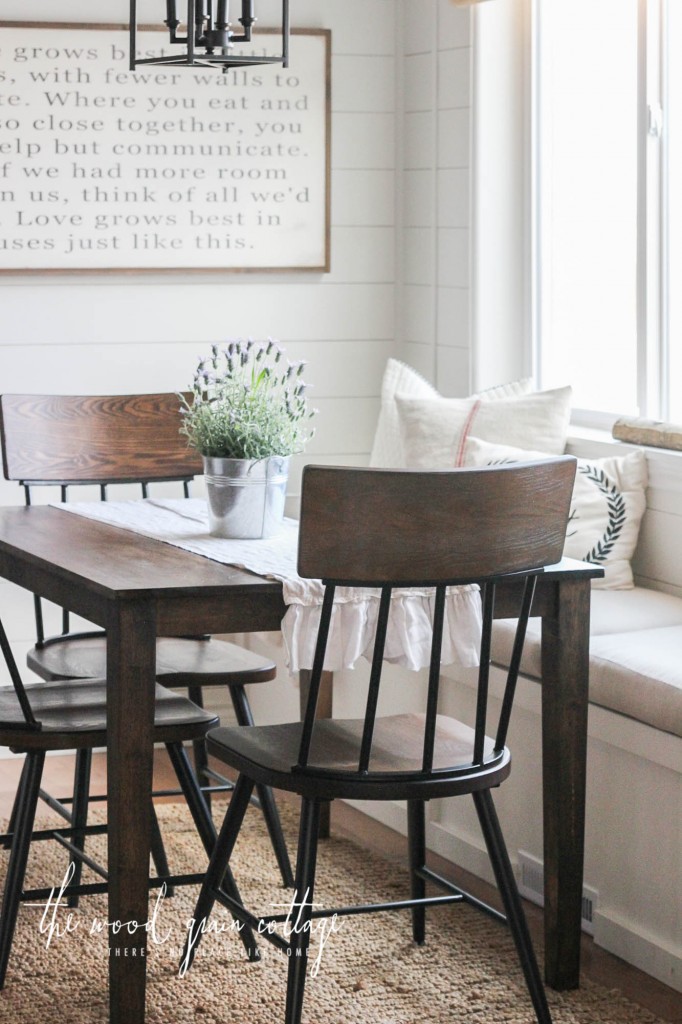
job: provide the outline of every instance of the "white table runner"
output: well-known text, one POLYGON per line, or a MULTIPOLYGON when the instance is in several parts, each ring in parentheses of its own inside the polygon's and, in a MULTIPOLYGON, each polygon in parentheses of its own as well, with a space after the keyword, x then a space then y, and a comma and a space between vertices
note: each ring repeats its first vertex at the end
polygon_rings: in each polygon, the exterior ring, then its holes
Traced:
MULTIPOLYGON (((298 522, 285 518, 281 531, 275 537, 262 540, 228 540, 210 536, 206 503, 199 499, 146 499, 114 502, 84 502, 60 504, 54 507, 164 542, 224 564, 232 565, 282 582, 284 599, 288 609, 282 624, 288 667, 292 673, 312 667, 323 592, 321 581, 302 579, 297 572, 298 522)), ((380 590, 361 588, 337 588, 325 668, 331 671, 354 667, 361 656, 371 659, 380 590)), ((394 590, 385 649, 385 660, 416 670, 429 665, 434 590, 394 590)), ((442 657, 443 664, 456 662, 467 668, 478 664, 481 629, 481 595, 476 587, 449 587, 447 596, 442 657)))

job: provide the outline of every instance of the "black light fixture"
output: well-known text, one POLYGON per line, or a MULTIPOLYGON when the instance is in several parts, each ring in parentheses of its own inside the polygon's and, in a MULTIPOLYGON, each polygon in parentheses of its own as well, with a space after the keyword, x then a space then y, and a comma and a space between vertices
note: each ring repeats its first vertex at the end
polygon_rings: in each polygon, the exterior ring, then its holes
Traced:
MULTIPOLYGON (((269 64, 281 64, 288 68, 289 42, 289 0, 282 0, 281 52, 276 55, 258 54, 248 48, 252 42, 253 26, 256 21, 253 0, 241 0, 241 15, 238 20, 243 29, 240 33, 235 31, 230 20, 230 0, 186 0, 186 21, 178 17, 178 0, 166 0, 166 17, 164 23, 168 29, 171 47, 182 47, 178 51, 156 56, 137 57, 137 0, 130 0, 130 70, 142 65, 164 65, 198 67, 220 67, 225 71, 240 67, 269 64), (248 45, 241 52, 234 47, 248 45)), ((179 0, 184 14, 185 0, 179 0)))

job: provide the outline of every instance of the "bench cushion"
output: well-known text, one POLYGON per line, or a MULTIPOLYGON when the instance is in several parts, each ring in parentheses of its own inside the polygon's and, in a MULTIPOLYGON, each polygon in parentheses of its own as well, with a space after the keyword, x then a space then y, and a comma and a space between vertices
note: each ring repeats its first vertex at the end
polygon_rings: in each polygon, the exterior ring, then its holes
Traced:
MULTIPOLYGON (((636 587, 628 591, 593 591, 591 596, 590 701, 638 720, 663 731, 682 736, 682 599, 646 588, 636 587)), ((522 664, 522 673, 537 679, 541 677, 540 618, 530 620, 522 664)), ((492 659, 497 665, 508 666, 511 654, 515 625, 512 620, 501 620, 494 625, 492 659)))
POLYGON ((678 625, 629 633, 612 634, 596 637, 591 644, 590 663, 590 701, 641 721, 663 731, 682 736, 682 626, 678 625))

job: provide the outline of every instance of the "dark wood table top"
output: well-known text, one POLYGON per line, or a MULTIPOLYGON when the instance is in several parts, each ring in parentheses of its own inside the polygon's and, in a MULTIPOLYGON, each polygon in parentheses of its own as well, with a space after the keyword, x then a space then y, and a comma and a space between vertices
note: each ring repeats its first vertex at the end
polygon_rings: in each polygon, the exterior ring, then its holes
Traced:
POLYGON ((126 597, 171 596, 196 590, 203 593, 226 586, 272 589, 276 584, 254 575, 153 539, 51 506, 0 507, 0 550, 18 549, 29 554, 32 564, 56 566, 106 598, 119 600, 126 597), (141 555, 146 549, 148 557, 141 555))
POLYGON ((177 606, 182 605, 183 620, 181 632, 232 631, 251 629, 279 629, 285 608, 279 583, 140 535, 50 506, 30 507, 0 507, 0 574, 13 582, 37 592, 104 626, 111 604, 131 600, 151 600, 156 604, 159 634, 173 634, 177 606), (251 625, 235 622, 229 607, 248 604, 251 625), (196 612, 196 625, 191 622, 193 606, 196 612))
MULTIPOLYGON (((262 596, 264 607, 281 595, 281 584, 238 568, 220 563, 172 545, 50 506, 28 507, 0 507, 0 567, 4 556, 21 552, 22 561, 39 573, 45 569, 53 576, 57 573, 89 594, 91 612, 103 602, 152 598, 161 600, 221 597, 227 586, 232 596, 262 596)), ((559 564, 546 568, 541 576, 545 583, 571 579, 585 579, 604 574, 596 566, 564 558, 559 564)), ((22 585, 22 576, 5 558, 7 572, 1 574, 22 585)))

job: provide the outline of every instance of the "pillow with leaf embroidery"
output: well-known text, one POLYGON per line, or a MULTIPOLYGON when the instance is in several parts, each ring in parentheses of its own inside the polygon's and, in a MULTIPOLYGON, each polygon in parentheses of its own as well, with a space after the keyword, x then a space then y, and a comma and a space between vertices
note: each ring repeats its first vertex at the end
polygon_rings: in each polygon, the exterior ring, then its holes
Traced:
MULTIPOLYGON (((601 589, 631 589, 634 585, 630 560, 636 547, 641 521, 646 506, 647 466, 645 454, 640 450, 625 455, 596 459, 579 459, 563 556, 598 564, 605 569, 605 578, 593 581, 593 587, 601 589)), ((463 465, 483 466, 548 458, 548 454, 489 443, 475 438, 469 438, 465 445, 463 465)))

